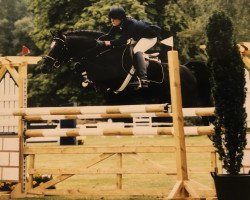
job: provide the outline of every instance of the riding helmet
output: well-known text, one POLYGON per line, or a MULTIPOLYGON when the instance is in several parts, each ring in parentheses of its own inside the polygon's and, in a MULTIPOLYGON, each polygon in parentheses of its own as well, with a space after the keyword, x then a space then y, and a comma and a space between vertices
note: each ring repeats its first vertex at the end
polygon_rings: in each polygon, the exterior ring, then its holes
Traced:
POLYGON ((115 8, 111 8, 109 14, 109 18, 112 19, 110 18, 115 19, 121 19, 121 20, 126 18, 126 14, 124 9, 121 7, 113 7, 115 8))

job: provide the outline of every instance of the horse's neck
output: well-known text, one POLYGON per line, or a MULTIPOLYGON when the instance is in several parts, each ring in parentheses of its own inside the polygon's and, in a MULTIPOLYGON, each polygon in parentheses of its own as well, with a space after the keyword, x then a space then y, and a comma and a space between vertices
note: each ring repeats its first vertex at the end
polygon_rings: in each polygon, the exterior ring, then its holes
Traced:
POLYGON ((75 54, 79 55, 80 52, 84 52, 89 49, 94 47, 96 44, 96 39, 102 35, 103 35, 103 33, 94 31, 90 31, 82 30, 84 31, 80 31, 68 32, 66 35, 66 39, 68 48, 71 50, 73 56, 75 54))
POLYGON ((84 53, 88 51, 90 49, 94 47, 95 47, 96 43, 95 38, 89 38, 85 36, 80 36, 76 35, 78 36, 69 36, 66 38, 67 46, 70 52, 72 57, 80 57, 84 56, 84 53))
POLYGON ((96 39, 101 36, 105 34, 104 33, 96 31, 91 31, 83 30, 81 31, 74 31, 66 33, 66 37, 71 36, 85 37, 89 39, 96 39))

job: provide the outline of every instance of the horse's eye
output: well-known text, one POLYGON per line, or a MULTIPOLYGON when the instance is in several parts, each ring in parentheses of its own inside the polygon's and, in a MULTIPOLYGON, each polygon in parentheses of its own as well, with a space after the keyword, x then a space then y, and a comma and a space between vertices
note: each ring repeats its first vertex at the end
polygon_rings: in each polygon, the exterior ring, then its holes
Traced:
POLYGON ((56 42, 54 40, 51 44, 50 48, 53 48, 55 46, 56 42))

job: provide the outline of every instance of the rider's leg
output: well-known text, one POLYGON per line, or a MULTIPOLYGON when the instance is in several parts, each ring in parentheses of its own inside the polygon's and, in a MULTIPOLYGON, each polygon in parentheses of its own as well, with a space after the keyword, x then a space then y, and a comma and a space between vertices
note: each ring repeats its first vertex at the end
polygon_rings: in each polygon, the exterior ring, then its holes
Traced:
POLYGON ((147 66, 145 60, 143 56, 143 53, 155 45, 157 38, 141 38, 135 46, 133 50, 134 52, 134 62, 138 77, 139 77, 140 81, 139 88, 142 87, 148 87, 147 74, 147 66))
POLYGON ((142 52, 136 52, 134 55, 134 64, 136 68, 138 77, 142 80, 147 80, 147 75, 146 62, 145 60, 142 52))
POLYGON ((150 49, 151 48, 156 44, 157 40, 156 36, 155 38, 141 38, 136 44, 133 50, 134 54, 138 52, 143 52, 143 53, 150 49))

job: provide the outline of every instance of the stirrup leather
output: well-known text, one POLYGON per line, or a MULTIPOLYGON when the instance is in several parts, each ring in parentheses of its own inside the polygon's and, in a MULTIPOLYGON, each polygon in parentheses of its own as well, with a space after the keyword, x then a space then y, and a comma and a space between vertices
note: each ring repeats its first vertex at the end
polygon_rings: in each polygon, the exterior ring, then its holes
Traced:
POLYGON ((117 94, 125 89, 128 84, 130 81, 135 72, 135 70, 134 66, 132 66, 127 76, 120 87, 116 90, 115 89, 114 93, 117 94))

